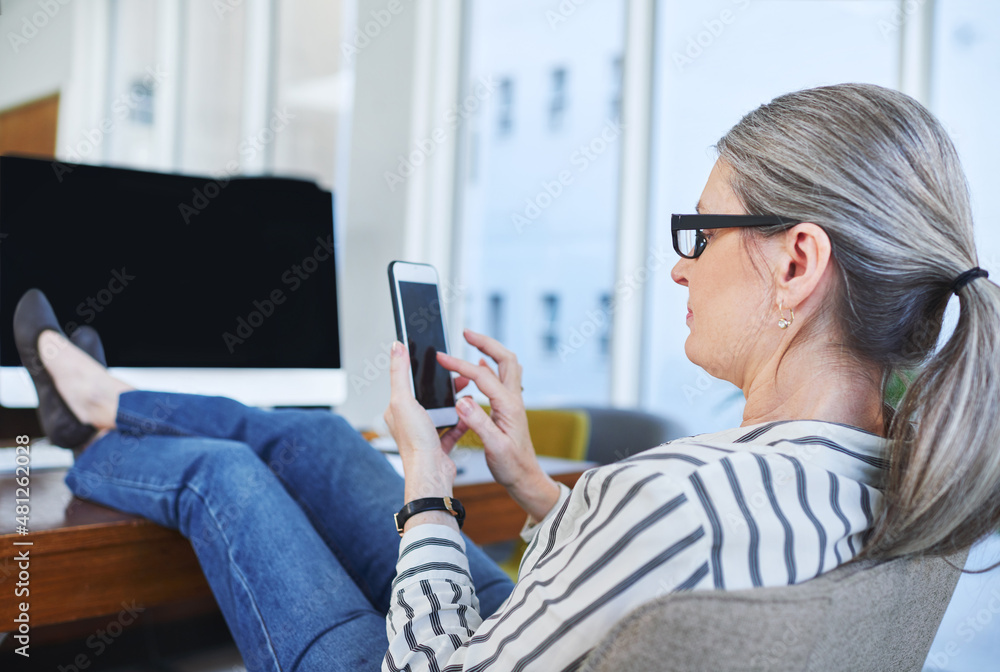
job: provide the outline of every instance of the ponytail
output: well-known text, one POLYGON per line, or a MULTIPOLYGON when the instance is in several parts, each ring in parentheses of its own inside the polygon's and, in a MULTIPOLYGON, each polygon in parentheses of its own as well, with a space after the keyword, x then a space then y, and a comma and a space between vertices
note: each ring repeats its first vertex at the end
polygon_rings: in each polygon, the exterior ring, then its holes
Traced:
POLYGON ((960 313, 954 332, 941 349, 929 359, 906 390, 889 428, 889 472, 885 483, 884 504, 864 552, 871 556, 893 556, 913 554, 945 555, 971 546, 975 541, 1000 528, 1000 287, 983 277, 959 289, 960 313))

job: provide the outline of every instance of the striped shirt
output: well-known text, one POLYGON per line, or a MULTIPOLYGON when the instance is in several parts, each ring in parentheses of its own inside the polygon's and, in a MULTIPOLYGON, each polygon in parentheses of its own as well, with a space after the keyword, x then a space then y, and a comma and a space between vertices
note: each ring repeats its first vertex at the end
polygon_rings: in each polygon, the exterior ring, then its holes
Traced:
POLYGON ((822 421, 798 420, 762 424, 674 440, 623 460, 585 472, 572 491, 562 485, 560 499, 544 520, 522 532, 528 544, 511 597, 488 619, 481 620, 461 536, 449 527, 430 524, 415 526, 402 537, 387 627, 389 645, 382 670, 574 670, 617 620, 644 603, 671 591, 711 589, 731 590, 801 583, 853 558, 865 541, 882 496, 877 488, 883 474, 885 439, 859 429, 822 421))

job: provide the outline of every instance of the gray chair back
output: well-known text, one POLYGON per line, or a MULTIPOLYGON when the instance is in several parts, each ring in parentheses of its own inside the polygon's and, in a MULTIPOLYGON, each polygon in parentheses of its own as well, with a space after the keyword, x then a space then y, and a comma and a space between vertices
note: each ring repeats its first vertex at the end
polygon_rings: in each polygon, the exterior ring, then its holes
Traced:
POLYGON ((637 410, 602 407, 579 407, 572 410, 582 410, 588 414, 590 421, 590 436, 586 453, 586 459, 603 465, 617 461, 684 435, 683 428, 677 423, 655 414, 637 410))
POLYGON ((849 563, 809 581, 793 586, 735 591, 698 591, 669 594, 642 606, 623 618, 593 650, 581 669, 587 672, 734 672, 738 671, 805 672, 920 671, 955 587, 967 554, 963 552, 949 558, 902 558, 880 563, 865 561, 849 563))

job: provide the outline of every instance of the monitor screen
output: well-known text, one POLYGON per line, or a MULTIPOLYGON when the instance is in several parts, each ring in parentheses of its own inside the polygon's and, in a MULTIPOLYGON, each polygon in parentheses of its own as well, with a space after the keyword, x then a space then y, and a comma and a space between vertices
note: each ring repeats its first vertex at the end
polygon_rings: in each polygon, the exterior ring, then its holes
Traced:
POLYGON ((20 365, 13 339, 12 316, 20 295, 35 286, 47 294, 66 333, 88 324, 100 332, 110 365, 121 367, 283 368, 287 369, 340 368, 340 357, 332 194, 310 182, 279 178, 216 179, 62 163, 21 157, 0 157, 0 367, 20 365))

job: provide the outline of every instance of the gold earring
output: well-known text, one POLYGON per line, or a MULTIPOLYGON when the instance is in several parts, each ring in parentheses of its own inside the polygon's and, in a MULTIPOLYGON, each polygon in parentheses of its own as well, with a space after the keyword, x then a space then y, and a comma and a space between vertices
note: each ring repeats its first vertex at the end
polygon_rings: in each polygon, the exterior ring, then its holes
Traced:
POLYGON ((785 329, 791 325, 794 319, 794 314, 791 308, 788 308, 789 312, 789 315, 787 319, 782 315, 784 308, 782 302, 779 302, 779 319, 777 323, 780 329, 785 329))

